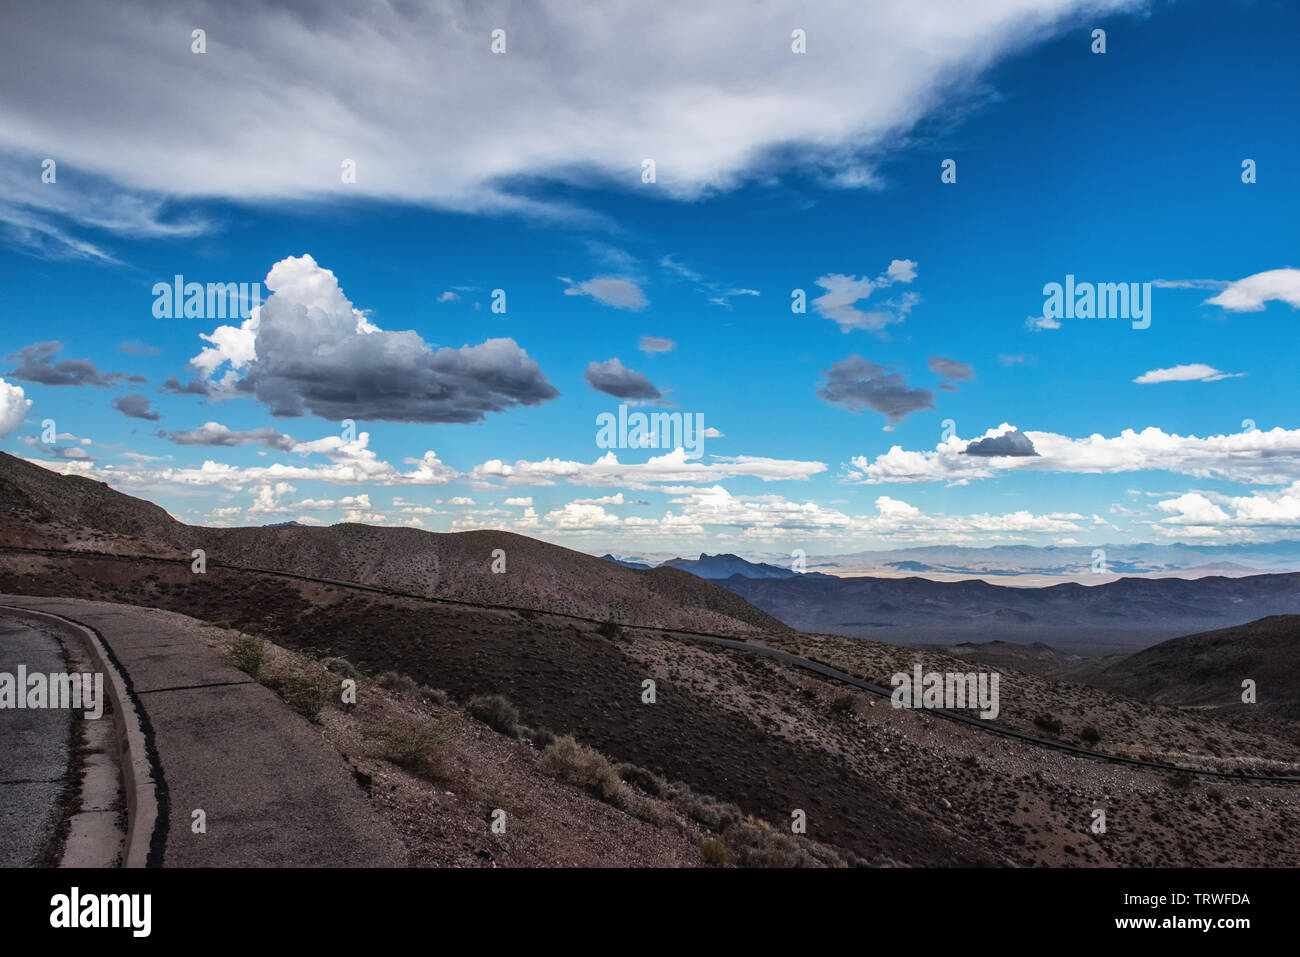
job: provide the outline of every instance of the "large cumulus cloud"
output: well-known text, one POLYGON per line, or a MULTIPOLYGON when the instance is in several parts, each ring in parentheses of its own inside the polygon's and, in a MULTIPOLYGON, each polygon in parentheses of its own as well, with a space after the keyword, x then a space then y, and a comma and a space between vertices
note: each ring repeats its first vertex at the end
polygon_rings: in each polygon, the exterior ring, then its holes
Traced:
POLYGON ((19 427, 32 404, 32 400, 26 398, 23 389, 0 378, 0 438, 6 437, 19 427))
POLYGON ((277 416, 298 417, 309 413, 334 422, 348 418, 359 420, 434 423, 470 423, 520 405, 535 406, 559 395, 537 364, 512 338, 498 338, 456 348, 432 346, 413 330, 389 331, 378 328, 346 298, 334 274, 307 255, 285 258, 273 266, 264 283, 271 294, 251 318, 239 327, 224 326, 204 338, 213 344, 192 361, 202 371, 215 374, 227 362, 231 368, 219 382, 227 390, 254 396, 277 416))

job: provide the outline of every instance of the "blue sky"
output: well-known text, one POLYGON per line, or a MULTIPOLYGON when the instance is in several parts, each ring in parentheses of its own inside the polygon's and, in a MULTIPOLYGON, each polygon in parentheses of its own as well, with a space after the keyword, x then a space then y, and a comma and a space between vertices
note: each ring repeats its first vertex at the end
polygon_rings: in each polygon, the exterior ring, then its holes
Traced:
MULTIPOLYGON (((753 25, 738 8, 703 25, 688 10, 648 27, 608 14, 487 5, 466 25, 439 15, 353 31, 325 15, 287 20, 269 33, 200 4, 125 33, 84 13, 109 41, 46 90, 10 88, 1 125, 0 283, 5 295, 0 449, 155 500, 185 522, 221 524, 360 521, 444 530, 499 526, 591 551, 820 553, 921 544, 1244 542, 1294 537, 1300 520, 1300 428, 1294 410, 1300 70, 1293 53, 1300 12, 1287 3, 1051 4, 1049 13, 991 0, 936 19, 902 9, 863 14, 830 3, 811 20, 797 9, 753 25), (595 418, 622 401, 590 380, 634 396, 632 411, 698 413, 709 430, 700 460, 674 461, 672 450, 597 447, 595 418), (1151 327, 1135 330, 1125 318, 1068 319, 1040 329, 1046 282, 1080 281, 1151 284, 1151 327), (212 318, 155 318, 152 288, 180 273, 189 281, 263 283, 260 328, 212 318), (598 44, 641 30, 650 73, 598 44), (408 35, 457 62, 398 69, 408 35), (969 443, 1015 430, 1021 456, 971 455, 969 443), (58 384, 61 360, 85 360, 79 384, 58 384), (501 57, 484 51, 498 23, 513 43, 501 57), (790 29, 807 20, 808 53, 790 52, 790 29), (168 378, 200 382, 207 396, 165 391, 168 378), (190 27, 205 24, 207 52, 192 53, 190 27), (194 362, 222 325, 213 366, 194 362), (340 158, 356 159, 356 183, 341 182, 340 158), (642 183, 642 157, 656 158, 657 182, 642 183), (43 158, 56 159, 57 182, 41 182, 43 158), (1106 30, 1106 53, 1091 53, 1093 29, 1106 30), (944 160, 956 160, 956 183, 940 182, 944 160), (506 292, 505 315, 491 311, 493 289, 506 292), (806 291, 807 312, 791 312, 794 289, 806 291), (1256 161, 1257 182, 1242 183, 1244 159, 1256 161), (354 419, 358 440, 342 438, 340 418, 354 419), (46 418, 62 438, 41 442, 46 418), (721 23, 736 31, 703 41, 721 23)), ((68 40, 33 12, 4 42, 28 66, 73 65, 68 40)))

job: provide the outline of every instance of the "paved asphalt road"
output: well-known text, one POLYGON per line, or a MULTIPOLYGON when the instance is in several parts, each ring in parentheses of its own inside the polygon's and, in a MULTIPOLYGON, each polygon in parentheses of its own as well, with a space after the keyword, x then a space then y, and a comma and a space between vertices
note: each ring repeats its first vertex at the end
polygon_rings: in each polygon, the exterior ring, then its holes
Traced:
POLYGON ((152 835, 150 863, 166 866, 251 867, 280 866, 400 866, 408 862, 402 842, 369 799, 341 755, 310 722, 294 713, 276 694, 236 668, 227 651, 228 632, 171 612, 109 603, 41 597, 0 595, 0 604, 25 607, 65 617, 95 629, 129 682, 132 704, 145 724, 152 748, 148 758, 159 813, 152 835), (202 810, 207 828, 194 830, 195 810, 202 810))
MULTIPOLYGON (((20 867, 36 865, 59 817, 61 795, 69 768, 72 713, 65 709, 20 710, 0 709, 0 867, 20 867)), ((35 623, 0 617, 0 671, 14 676, 19 665, 25 665, 29 673, 63 672, 67 668, 61 645, 35 623)))

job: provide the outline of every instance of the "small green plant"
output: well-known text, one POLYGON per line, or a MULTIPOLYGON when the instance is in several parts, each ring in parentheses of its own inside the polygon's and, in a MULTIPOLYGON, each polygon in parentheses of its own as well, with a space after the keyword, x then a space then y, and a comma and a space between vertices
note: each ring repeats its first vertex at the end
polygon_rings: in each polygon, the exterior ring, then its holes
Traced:
POLYGON ((230 651, 237 667, 255 679, 259 678, 269 658, 269 643, 261 637, 251 635, 241 634, 232 641, 230 651))

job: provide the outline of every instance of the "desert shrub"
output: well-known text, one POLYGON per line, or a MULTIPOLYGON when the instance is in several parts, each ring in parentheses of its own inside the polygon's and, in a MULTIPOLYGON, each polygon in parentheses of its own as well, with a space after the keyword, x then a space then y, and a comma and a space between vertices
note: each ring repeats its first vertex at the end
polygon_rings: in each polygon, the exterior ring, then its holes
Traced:
POLYGON ((256 636, 241 634, 234 639, 231 645, 231 654, 237 667, 255 679, 259 677, 269 658, 269 643, 263 638, 256 636))
POLYGON ((846 714, 853 713, 856 709, 858 699, 856 695, 847 692, 836 696, 831 703, 831 709, 834 713, 841 714, 846 714))
POLYGON ((298 713, 313 721, 318 721, 320 712, 334 696, 339 687, 333 677, 323 672, 292 665, 287 665, 265 674, 261 682, 275 692, 298 713))
POLYGON ((500 733, 514 737, 518 735, 519 714, 517 708, 504 696, 497 694, 474 697, 468 702, 467 709, 471 715, 500 733))
POLYGON ((453 703, 450 695, 446 690, 433 688, 424 684, 419 690, 420 694, 430 702, 436 706, 441 707, 445 707, 453 703))
POLYGON ((392 671, 387 671, 380 676, 379 683, 384 689, 403 695, 417 695, 420 691, 420 685, 409 676, 392 671))
POLYGON ((1059 734, 1062 730, 1063 726, 1060 720, 1050 715, 1045 714, 1037 716, 1034 720, 1034 725, 1045 731, 1055 734, 1059 734))
POLYGON ((672 804, 688 817, 711 831, 720 832, 731 824, 743 819, 743 814, 737 805, 720 802, 711 796, 698 794, 690 789, 685 783, 678 782, 671 785, 665 794, 672 804))
POLYGON ((568 734, 557 738, 544 750, 539 760, 539 768, 545 773, 563 782, 582 789, 608 803, 621 806, 624 799, 624 786, 614 768, 606 758, 596 750, 581 744, 568 734))
POLYGON ((345 659, 340 657, 333 657, 326 659, 322 662, 327 671, 337 674, 347 678, 354 678, 358 677, 358 672, 355 666, 345 659))
POLYGON ((663 795, 668 788, 668 782, 663 778, 649 770, 630 763, 622 763, 617 766, 617 771, 621 779, 625 782, 652 796, 658 797, 663 795))
POLYGON ((447 721, 415 718, 392 719, 366 732, 380 743, 382 757, 395 765, 428 780, 435 781, 444 779, 447 773, 450 732, 447 721))
POLYGON ((739 867, 789 867, 806 866, 815 862, 805 853, 794 836, 775 831, 765 822, 742 820, 728 826, 723 835, 723 840, 734 856, 739 867))
POLYGON ((1088 725, 1083 728, 1080 732, 1080 738, 1086 743, 1090 745, 1094 745, 1100 741, 1102 737, 1101 733, 1094 726, 1088 725))
POLYGON ((536 748, 542 750, 556 740, 556 735, 549 728, 541 727, 531 731, 528 737, 536 748))
POLYGON ((622 630, 618 624, 612 621, 607 621, 600 624, 596 629, 598 634, 605 638, 612 640, 620 637, 622 630))
POLYGON ((726 843, 719 839, 710 837, 701 841, 699 846, 702 859, 710 866, 728 866, 732 863, 733 855, 726 843))
POLYGON ((678 823, 677 819, 663 804, 637 792, 625 790, 623 796, 624 800, 623 809, 628 813, 656 827, 664 828, 678 823))
POLYGON ((1192 788, 1194 784, 1194 780, 1193 776, 1185 772, 1178 772, 1171 775, 1167 780, 1168 785, 1172 788, 1182 790, 1188 790, 1192 788))

